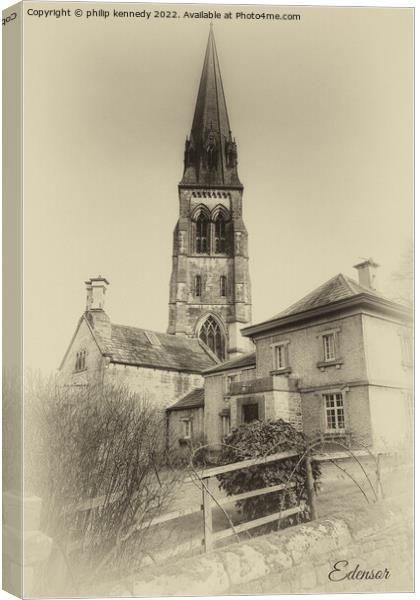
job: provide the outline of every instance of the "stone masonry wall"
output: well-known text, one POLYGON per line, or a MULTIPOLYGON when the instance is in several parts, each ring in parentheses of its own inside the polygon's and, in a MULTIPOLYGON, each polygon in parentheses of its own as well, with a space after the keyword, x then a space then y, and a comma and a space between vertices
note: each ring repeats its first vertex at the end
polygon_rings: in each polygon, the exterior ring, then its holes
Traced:
POLYGON ((137 392, 142 397, 160 409, 165 409, 194 389, 203 385, 203 377, 199 374, 157 369, 128 366, 117 364, 110 364, 105 372, 105 381, 125 383, 133 392, 137 392))
MULTIPOLYGON (((366 444, 370 444, 372 440, 371 421, 367 385, 348 387, 348 391, 342 391, 344 402, 344 408, 345 430, 352 433, 352 441, 357 444, 357 442, 362 442, 366 444)), ((309 438, 313 438, 326 430, 326 424, 325 401, 323 397, 323 392, 327 392, 331 390, 316 391, 306 392, 301 394, 302 399, 301 404, 302 409, 303 431, 309 438)))
POLYGON ((366 369, 363 342, 361 315, 354 315, 325 321, 292 329, 260 339, 256 339, 257 355, 257 377, 266 377, 274 369, 272 344, 284 341, 288 341, 288 361, 294 375, 299 381, 299 388, 304 389, 310 387, 328 386, 355 381, 366 380, 366 369), (344 362, 340 365, 331 365, 322 370, 317 366, 318 362, 323 360, 322 334, 332 330, 337 330, 337 356, 344 362))
POLYGON ((397 504, 383 501, 360 510, 340 513, 327 518, 315 521, 240 543, 230 545, 220 550, 156 567, 137 573, 103 589, 94 591, 98 595, 127 596, 156 596, 199 595, 312 593, 413 591, 413 557, 410 522, 410 515, 397 504), (376 577, 367 579, 361 572, 367 572, 370 576, 373 572, 376 577))
POLYGON ((82 320, 75 336, 71 343, 61 368, 60 373, 60 380, 67 386, 86 386, 92 384, 101 384, 103 375, 104 360, 100 351, 85 320, 82 320), (79 371, 75 371, 76 363, 76 354, 81 351, 86 351, 86 369, 79 371))

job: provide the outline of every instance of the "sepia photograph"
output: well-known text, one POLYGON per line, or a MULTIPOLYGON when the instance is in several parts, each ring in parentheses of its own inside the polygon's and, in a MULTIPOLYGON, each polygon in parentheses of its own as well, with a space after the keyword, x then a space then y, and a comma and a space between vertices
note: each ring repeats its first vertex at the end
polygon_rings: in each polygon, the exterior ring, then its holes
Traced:
POLYGON ((3 10, 3 590, 20 597, 125 597, 414 592, 414 398, 413 393, 414 225, 414 7, 380 7, 22 1, 3 10))

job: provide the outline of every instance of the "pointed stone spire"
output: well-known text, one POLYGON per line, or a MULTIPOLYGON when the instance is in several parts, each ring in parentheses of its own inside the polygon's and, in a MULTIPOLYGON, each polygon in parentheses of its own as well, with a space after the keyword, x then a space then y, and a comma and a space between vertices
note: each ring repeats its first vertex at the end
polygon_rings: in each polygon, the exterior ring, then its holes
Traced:
POLYGON ((237 174, 237 148, 231 132, 217 53, 213 30, 211 25, 208 40, 190 137, 186 139, 184 165, 184 173, 181 184, 217 187, 225 186, 238 188, 242 187, 237 174))

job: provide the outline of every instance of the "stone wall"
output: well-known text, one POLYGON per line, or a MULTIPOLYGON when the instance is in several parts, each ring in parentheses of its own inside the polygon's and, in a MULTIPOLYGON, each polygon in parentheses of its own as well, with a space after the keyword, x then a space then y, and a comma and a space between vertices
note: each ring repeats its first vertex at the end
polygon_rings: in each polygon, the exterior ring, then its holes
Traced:
POLYGON ((414 428, 413 395, 405 390, 387 387, 370 385, 369 388, 369 402, 372 421, 372 433, 374 446, 377 451, 402 451, 406 448, 413 448, 414 428))
POLYGON ((204 408, 199 407, 182 410, 173 410, 168 413, 168 446, 170 450, 176 451, 183 448, 184 432, 184 421, 188 419, 191 423, 191 434, 192 440, 200 440, 204 434, 204 408))
POLYGON ((287 348, 289 365, 292 370, 292 374, 298 378, 300 388, 336 385, 338 383, 346 383, 357 380, 366 380, 366 365, 364 353, 361 314, 330 320, 325 320, 309 325, 291 327, 291 329, 256 340, 257 356, 257 377, 267 377, 274 368, 272 343, 289 342, 287 348), (322 333, 336 329, 338 342, 337 357, 341 359, 343 364, 327 366, 324 371, 316 364, 323 360, 322 333))
POLYGON ((248 263, 247 233, 242 218, 242 190, 191 189, 180 186, 179 191, 180 206, 179 219, 174 231, 173 244, 172 272, 170 283, 169 318, 168 333, 192 336, 196 335, 202 318, 209 314, 216 314, 223 326, 229 352, 232 357, 238 352, 247 352, 251 346, 249 340, 240 336, 239 329, 251 323, 251 292, 248 263), (231 216, 228 224, 227 249, 226 253, 216 255, 213 251, 208 255, 196 253, 194 245, 194 225, 192 215, 199 206, 205 206, 210 213, 220 206, 231 216), (198 297, 194 295, 194 275, 202 276, 202 294, 198 297), (227 285, 226 296, 220 296, 220 279, 222 275, 226 277, 227 285))
MULTIPOLYGON (((343 394, 344 407, 345 431, 351 432, 351 440, 356 444, 360 442, 367 444, 372 443, 372 424, 369 406, 368 391, 368 385, 362 385, 358 386, 350 386, 344 389, 338 387, 336 390, 343 394)), ((333 391, 331 389, 303 392, 301 395, 302 418, 303 422, 303 431, 309 438, 313 438, 326 431, 326 421, 325 400, 322 393, 333 391)))
POLYGON ((220 412, 225 408, 229 408, 229 403, 224 400, 225 386, 225 374, 223 374, 208 376, 205 379, 205 407, 204 428, 209 444, 216 444, 220 443, 222 436, 222 426, 220 412))
POLYGON ((199 374, 189 373, 160 369, 156 369, 121 365, 112 363, 106 368, 104 382, 119 382, 125 384, 134 392, 160 409, 163 410, 173 404, 195 388, 202 387, 203 383, 203 377, 199 374))
POLYGON ((412 388, 412 370, 410 366, 412 358, 405 364, 405 359, 402 354, 402 336, 411 337, 413 332, 407 326, 383 317, 380 318, 366 314, 362 316, 364 342, 366 355, 367 373, 369 383, 397 387, 412 388))
POLYGON ((253 594, 271 594, 321 592, 385 592, 396 591, 405 592, 413 590, 413 560, 410 515, 397 504, 382 502, 354 512, 339 513, 328 518, 315 521, 240 543, 230 545, 220 550, 156 567, 134 574, 115 584, 96 591, 98 595, 127 596, 151 596, 253 594), (372 571, 376 577, 367 579, 365 572, 371 577, 372 571))
POLYGON ((105 362, 96 342, 89 327, 84 318, 82 318, 79 323, 76 333, 70 344, 60 370, 60 380, 67 386, 85 386, 91 384, 100 384, 103 380, 103 373, 105 362), (86 368, 81 371, 76 371, 76 354, 81 351, 86 351, 86 368))

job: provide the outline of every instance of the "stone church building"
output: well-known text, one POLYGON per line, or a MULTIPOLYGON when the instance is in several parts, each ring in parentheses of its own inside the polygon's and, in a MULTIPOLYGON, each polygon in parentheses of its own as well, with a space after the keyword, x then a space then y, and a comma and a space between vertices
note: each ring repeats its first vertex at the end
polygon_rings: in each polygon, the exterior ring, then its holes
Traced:
POLYGON ((61 378, 67 385, 80 386, 117 379, 125 382, 142 395, 158 403, 160 408, 166 408, 203 384, 202 372, 220 362, 251 350, 253 344, 239 333, 241 328, 251 324, 251 295, 248 262, 247 232, 242 217, 242 201, 243 187, 238 176, 238 151, 230 126, 213 32, 209 36, 190 134, 185 143, 184 170, 179 187, 179 218, 173 233, 173 260, 169 300, 169 323, 167 333, 160 333, 112 323, 106 311, 105 298, 109 282, 102 276, 86 281, 87 298, 86 308, 60 367, 61 378))
POLYGON ((168 441, 182 446, 194 439, 206 439, 216 446, 232 428, 253 420, 283 418, 310 435, 319 432, 354 443, 363 442, 372 445, 385 438, 400 442, 411 430, 411 333, 406 324, 409 313, 404 307, 388 300, 373 288, 373 271, 376 266, 370 259, 357 266, 359 282, 339 274, 275 317, 257 325, 252 325, 251 289, 248 262, 248 235, 243 219, 243 187, 238 176, 238 149, 230 125, 212 28, 209 35, 190 134, 185 143, 183 176, 179 185, 179 218, 174 230, 169 302, 169 322, 167 332, 162 333, 112 323, 104 305, 109 281, 100 276, 86 281, 87 304, 60 367, 60 377, 65 385, 73 387, 121 381, 166 412, 168 441), (395 428, 389 432, 390 415, 395 428), (384 339, 387 344, 387 353, 383 349, 384 339))

